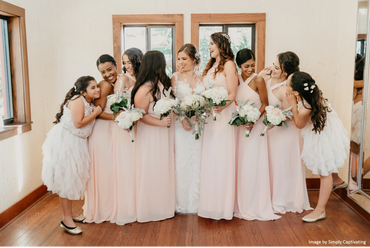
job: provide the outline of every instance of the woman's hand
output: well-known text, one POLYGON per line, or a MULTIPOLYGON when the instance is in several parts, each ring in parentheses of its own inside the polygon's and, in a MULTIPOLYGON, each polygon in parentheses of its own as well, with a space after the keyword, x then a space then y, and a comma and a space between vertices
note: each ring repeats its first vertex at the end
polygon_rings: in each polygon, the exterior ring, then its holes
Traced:
POLYGON ((213 106, 212 108, 214 113, 218 114, 222 112, 225 107, 219 106, 213 106))
POLYGON ((246 128, 244 129, 249 130, 250 133, 253 128, 254 124, 255 123, 249 123, 243 126, 246 128))
POLYGON ((292 106, 292 107, 297 105, 297 97, 293 94, 289 94, 291 93, 286 92, 286 98, 290 106, 292 106))
POLYGON ((94 112, 96 117, 100 115, 102 111, 102 108, 98 105, 99 106, 94 106, 93 109, 93 114, 94 112))
POLYGON ((170 116, 166 116, 168 117, 164 117, 160 122, 160 126, 165 127, 169 127, 171 124, 172 120, 170 116))
POLYGON ((195 127, 192 127, 188 124, 190 124, 189 120, 185 118, 185 120, 184 118, 181 122, 184 129, 184 130, 189 131, 193 129, 195 127))

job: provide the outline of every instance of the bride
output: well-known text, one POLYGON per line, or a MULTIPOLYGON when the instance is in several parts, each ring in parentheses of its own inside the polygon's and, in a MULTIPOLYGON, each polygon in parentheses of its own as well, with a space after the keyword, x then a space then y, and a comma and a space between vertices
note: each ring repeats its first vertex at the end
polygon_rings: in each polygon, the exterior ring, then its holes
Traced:
MULTIPOLYGON (((202 136, 200 136, 199 140, 195 140, 193 133, 194 127, 190 127, 188 119, 181 119, 175 122, 175 149, 176 183, 176 212, 181 213, 197 213, 198 209, 199 201, 200 166, 201 152, 202 136)), ((177 57, 177 66, 180 71, 173 74, 171 80, 172 88, 174 89, 176 97, 181 100, 186 96, 201 92, 205 90, 202 81, 202 76, 195 68, 200 64, 200 56, 195 46, 189 43, 184 45, 178 50, 177 57)))

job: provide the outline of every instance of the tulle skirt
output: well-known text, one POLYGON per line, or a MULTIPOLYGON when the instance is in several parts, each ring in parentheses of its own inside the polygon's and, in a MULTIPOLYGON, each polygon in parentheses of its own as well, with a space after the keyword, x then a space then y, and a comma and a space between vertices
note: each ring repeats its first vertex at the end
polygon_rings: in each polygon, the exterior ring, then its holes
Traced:
POLYGON ((310 169, 314 175, 315 174, 323 176, 327 176, 332 173, 338 173, 338 169, 344 165, 349 149, 349 141, 347 135, 348 134, 336 112, 332 108, 332 112, 328 112, 327 117, 327 122, 323 130, 319 134, 312 131, 313 125, 307 125, 303 130, 302 128, 301 134, 304 139, 304 143, 301 157, 308 169, 310 169))
POLYGON ((50 130, 42 147, 44 157, 43 160, 42 179, 50 192, 58 194, 60 197, 72 200, 77 200, 84 199, 84 194, 86 183, 89 178, 89 155, 87 143, 87 139, 80 138, 65 130, 59 123, 50 130))

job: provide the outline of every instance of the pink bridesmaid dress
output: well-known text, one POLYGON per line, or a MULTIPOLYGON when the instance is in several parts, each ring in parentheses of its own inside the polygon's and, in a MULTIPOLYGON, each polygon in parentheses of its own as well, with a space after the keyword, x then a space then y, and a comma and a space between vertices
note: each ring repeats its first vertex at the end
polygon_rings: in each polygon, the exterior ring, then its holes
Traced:
MULTIPOLYGON (((266 136, 262 138, 260 135, 265 127, 262 122, 264 117, 262 116, 254 125, 248 138, 244 135, 246 130, 243 125, 237 128, 236 168, 236 199, 235 203, 234 216, 240 218, 248 220, 274 220, 282 217, 274 214, 272 210, 269 172, 268 147, 266 136)), ((258 74, 253 74, 244 81, 239 73, 239 80, 240 84, 238 88, 236 99, 244 101, 247 97, 249 101, 254 101, 254 107, 258 109, 262 106, 259 94, 252 89, 249 84, 258 74)))
MULTIPOLYGON (((212 115, 207 119, 207 123, 204 128, 202 149, 201 162, 200 193, 198 215, 201 217, 215 219, 225 219, 230 220, 233 216, 235 196, 235 157, 236 135, 236 127, 228 124, 231 118, 232 113, 235 112, 235 103, 233 102, 220 113, 216 115, 217 120, 213 121, 212 115)), ((203 81, 207 88, 208 82, 216 85, 214 87, 223 87, 227 89, 226 77, 222 73, 218 73, 213 80, 213 73, 217 64, 215 64, 208 72, 203 81)))
MULTIPOLYGON (((107 120, 97 119, 91 135, 88 140, 90 157, 90 171, 89 169, 90 178, 87 183, 85 195, 86 197, 83 208, 84 212, 85 222, 90 223, 100 223, 111 220, 116 215, 115 193, 116 171, 114 161, 114 155, 112 133, 116 123, 112 120, 107 120)), ((111 114, 111 112, 108 101, 103 111, 111 114)))
MULTIPOLYGON (((269 134, 267 136, 269 155, 270 178, 272 201, 272 206, 275 213, 285 214, 287 212, 296 212, 300 213, 304 210, 311 210, 306 186, 305 173, 305 168, 301 160, 302 140, 300 133, 300 129, 297 128, 292 121, 288 121, 288 128, 284 127, 274 127, 266 132, 269 134)), ((286 81, 274 85, 270 87, 271 79, 268 79, 266 83, 269 101, 269 105, 274 105, 279 104, 282 108, 282 102, 273 95, 273 90, 286 84, 286 81)))
MULTIPOLYGON (((143 222, 156 221, 174 217, 175 209, 175 193, 174 136, 175 119, 171 113, 172 121, 170 128, 157 126, 148 125, 140 121, 137 123, 136 150, 136 154, 137 186, 136 190, 137 206, 137 216, 138 222, 143 222)), ((153 110, 154 103, 153 101, 145 111, 151 116, 159 119, 159 116, 155 114, 153 110)), ((161 93, 161 97, 164 97, 163 90, 163 85, 159 83, 159 89, 161 93)))

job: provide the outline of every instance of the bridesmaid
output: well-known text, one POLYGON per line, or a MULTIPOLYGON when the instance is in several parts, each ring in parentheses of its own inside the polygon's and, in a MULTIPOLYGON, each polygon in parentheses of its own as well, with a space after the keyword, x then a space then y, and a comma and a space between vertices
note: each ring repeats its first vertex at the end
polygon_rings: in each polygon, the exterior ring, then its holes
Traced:
MULTIPOLYGON (((272 206, 275 213, 285 214, 287 212, 296 212, 300 213, 304 210, 308 210, 312 209, 309 203, 305 177, 305 169, 300 156, 302 148, 302 140, 299 129, 295 126, 293 122, 288 121, 288 128, 284 127, 274 127, 268 131, 267 137, 269 154, 270 177, 272 200, 272 206)), ((286 91, 286 82, 289 75, 299 70, 299 58, 295 53, 288 51, 277 55, 274 65, 270 68, 271 72, 269 76, 265 69, 261 74, 265 79, 268 93, 269 105, 274 105, 279 104, 281 109, 286 109, 290 106, 285 97, 286 91)))
POLYGON ((153 110, 155 102, 164 96, 165 91, 169 90, 171 83, 170 79, 166 74, 166 63, 164 54, 158 51, 148 51, 143 57, 141 66, 137 81, 132 91, 132 103, 134 103, 135 107, 144 109, 146 113, 143 118, 139 120, 137 124, 136 151, 137 185, 136 191, 137 203, 137 216, 138 222, 156 221, 174 217, 175 207, 175 185, 174 162, 174 122, 173 114, 160 120, 153 110))
MULTIPOLYGON (((113 156, 116 176, 115 190, 116 192, 115 213, 111 218, 110 222, 122 225, 136 221, 137 216, 136 213, 136 182, 135 145, 131 141, 130 135, 123 129, 119 127, 116 122, 112 127, 113 156)), ((142 56, 141 50, 134 48, 130 48, 123 53, 123 62, 125 74, 120 76, 118 80, 123 82, 124 89, 132 89, 136 81, 136 72, 138 72, 140 67, 142 56)), ((114 88, 115 92, 120 89, 121 82, 115 83, 114 88)))
POLYGON ((238 84, 238 76, 236 67, 233 61, 234 55, 231 49, 231 44, 230 37, 225 32, 219 32, 211 35, 209 49, 211 57, 203 73, 203 82, 208 88, 208 83, 215 84, 215 87, 224 87, 228 92, 228 101, 226 107, 217 106, 213 107, 213 111, 218 114, 216 121, 213 121, 212 117, 208 118, 207 123, 204 128, 201 162, 201 170, 200 197, 198 215, 205 218, 231 220, 233 215, 235 197, 235 159, 236 127, 228 124, 232 113, 236 111, 234 100, 235 100, 238 84))
POLYGON ((245 48, 238 52, 236 58, 236 62, 241 71, 239 75, 239 85, 237 93, 236 100, 246 100, 255 102, 253 106, 261 111, 261 118, 254 124, 248 124, 237 128, 237 154, 236 158, 237 162, 236 183, 236 201, 234 213, 236 217, 248 220, 274 220, 282 217, 274 214, 272 209, 270 187, 268 153, 268 146, 266 138, 261 138, 260 135, 263 132, 264 126, 262 122, 263 118, 262 114, 268 104, 268 98, 266 86, 264 79, 255 75, 255 54, 249 49, 245 48), (250 130, 250 136, 247 138, 245 134, 246 129, 250 130))
MULTIPOLYGON (((175 153, 176 175, 176 212, 181 213, 198 213, 199 197, 200 165, 202 138, 202 134, 199 140, 195 140, 193 132, 194 127, 190 127, 188 119, 185 118, 181 121, 175 121, 175 153)), ((202 76, 195 68, 200 64, 200 56, 195 46, 189 43, 184 45, 178 50, 177 57, 177 65, 179 69, 179 72, 174 73, 171 79, 172 87, 175 91, 176 97, 181 100, 186 96, 198 93, 199 94, 205 90, 202 81, 202 76)))
POLYGON ((123 80, 121 75, 119 78, 116 67, 116 62, 112 56, 105 54, 99 57, 97 61, 97 67, 103 78, 99 85, 101 91, 101 95, 99 99, 95 100, 95 105, 100 106, 103 110, 96 121, 95 126, 89 140, 90 166, 90 178, 87 184, 85 195, 86 199, 83 209, 84 209, 85 222, 90 223, 101 223, 105 221, 110 221, 113 223, 122 224, 126 221, 119 221, 120 217, 117 212, 118 204, 118 191, 118 180, 121 184, 121 179, 117 172, 117 164, 115 158, 116 147, 114 142, 114 131, 117 125, 114 121, 115 117, 110 109, 110 107, 107 103, 107 96, 114 93, 114 88, 117 81, 123 80))

